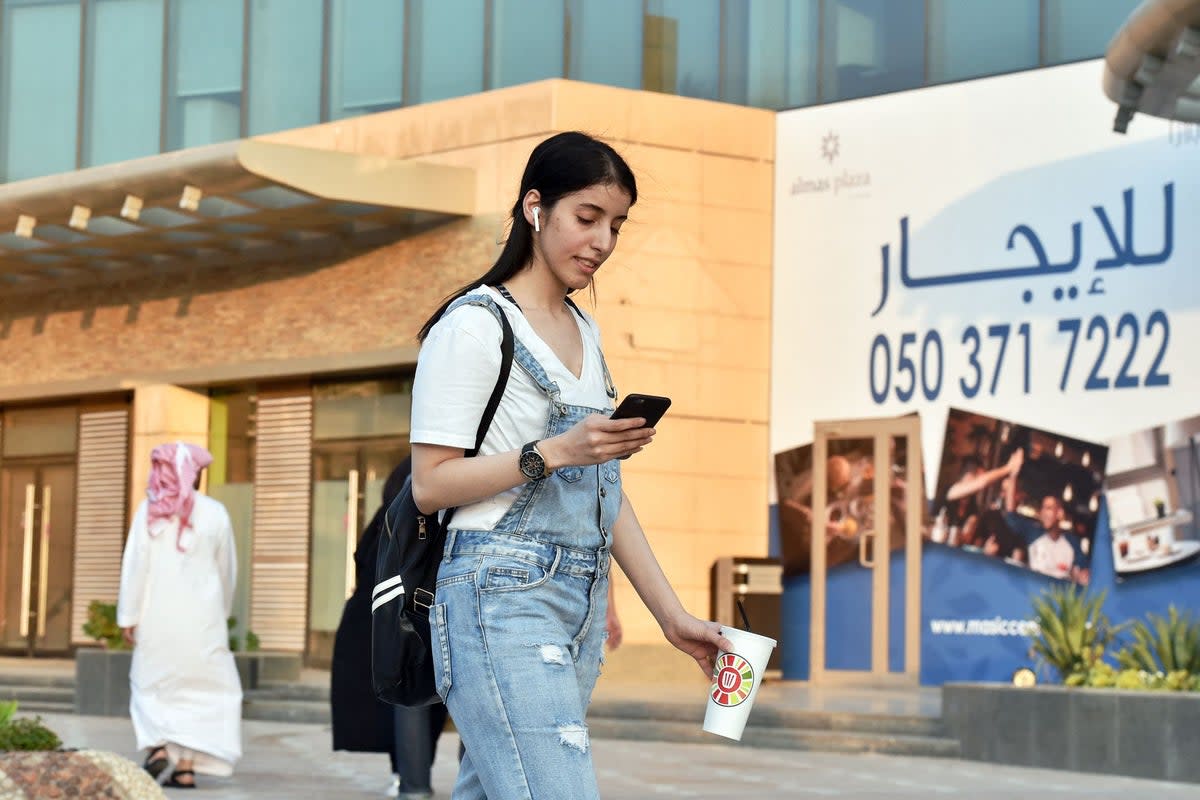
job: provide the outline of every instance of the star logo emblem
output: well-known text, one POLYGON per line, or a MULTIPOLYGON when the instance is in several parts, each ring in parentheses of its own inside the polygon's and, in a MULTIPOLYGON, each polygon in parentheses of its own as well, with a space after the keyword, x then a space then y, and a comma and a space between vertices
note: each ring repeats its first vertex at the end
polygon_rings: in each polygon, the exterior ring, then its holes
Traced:
POLYGON ((840 153, 840 148, 839 137, 831 131, 822 138, 821 145, 821 156, 831 164, 837 158, 840 153))

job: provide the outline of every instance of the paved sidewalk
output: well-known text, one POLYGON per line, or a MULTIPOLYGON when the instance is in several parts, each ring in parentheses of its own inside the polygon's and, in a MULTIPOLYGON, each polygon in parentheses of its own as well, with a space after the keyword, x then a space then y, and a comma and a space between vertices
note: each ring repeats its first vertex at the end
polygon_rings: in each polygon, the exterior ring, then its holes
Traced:
MULTIPOLYGON (((739 798, 763 799, 828 797, 843 800, 880 800, 884 798, 969 798, 973 800, 1024 800, 1035 797, 1056 800, 1141 800, 1183 800, 1200 796, 1200 786, 980 764, 966 761, 756 749, 722 744, 700 745, 597 739, 592 746, 604 800, 646 800, 650 798, 690 798, 696 800, 739 798)), ((298 797, 325 800, 364 800, 381 797, 389 779, 386 755, 331 753, 327 726, 248 721, 243 728, 245 756, 232 780, 201 779, 199 791, 172 790, 171 798, 220 798, 224 800, 291 800, 298 797)), ((128 719, 51 714, 42 716, 69 746, 109 749, 138 760, 128 719)), ((456 772, 457 736, 447 733, 440 742, 433 782, 439 798, 448 798, 456 772)))

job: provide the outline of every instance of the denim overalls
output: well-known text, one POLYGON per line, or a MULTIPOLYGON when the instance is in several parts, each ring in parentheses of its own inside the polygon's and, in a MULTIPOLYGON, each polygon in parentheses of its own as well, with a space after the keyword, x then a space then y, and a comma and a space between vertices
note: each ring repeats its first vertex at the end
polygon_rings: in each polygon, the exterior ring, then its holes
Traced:
MULTIPOLYGON (((466 746, 453 800, 588 800, 598 798, 585 715, 603 658, 612 529, 621 505, 620 464, 615 460, 597 466, 561 468, 543 480, 529 482, 493 531, 449 529, 430 618, 435 651, 435 680, 466 746)), ((561 434, 587 415, 612 410, 563 404, 558 388, 518 338, 514 343, 514 366, 527 372, 547 396, 548 416, 544 438, 561 434)), ((475 295, 458 300, 484 306, 496 314, 504 313, 490 297, 475 295)))

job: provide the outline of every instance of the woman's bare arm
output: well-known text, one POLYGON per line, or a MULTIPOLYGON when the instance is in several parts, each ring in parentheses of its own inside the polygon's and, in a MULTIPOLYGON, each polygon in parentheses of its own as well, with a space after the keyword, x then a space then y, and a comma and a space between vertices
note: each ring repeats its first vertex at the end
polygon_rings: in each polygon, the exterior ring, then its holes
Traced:
POLYGON ((613 527, 613 556, 659 625, 668 641, 678 649, 694 658, 706 675, 712 675, 717 649, 733 650, 731 643, 720 634, 720 624, 701 620, 685 610, 655 557, 629 499, 624 496, 618 518, 613 527))

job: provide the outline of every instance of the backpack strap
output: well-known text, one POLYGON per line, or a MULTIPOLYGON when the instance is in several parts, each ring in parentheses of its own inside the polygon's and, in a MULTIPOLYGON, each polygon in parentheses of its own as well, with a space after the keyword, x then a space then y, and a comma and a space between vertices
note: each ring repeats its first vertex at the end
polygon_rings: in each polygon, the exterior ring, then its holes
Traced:
POLYGON ((503 310, 497 309, 499 322, 502 328, 501 355, 501 364, 496 383, 483 413, 477 433, 475 447, 465 455, 469 457, 477 455, 491 424, 506 387, 511 370, 514 356, 514 334, 503 310))
MULTIPOLYGON (((496 382, 484 411, 477 431, 475 447, 463 455, 473 457, 477 455, 493 420, 509 379, 514 356, 514 334, 503 310, 489 297, 478 295, 461 298, 462 304, 469 303, 488 307, 497 318, 502 329, 501 352, 501 363, 496 382), (478 301, 471 298, 480 298, 478 301)), ((457 508, 450 508, 445 511, 442 518, 443 529, 447 528, 457 508)), ((451 306, 456 307, 460 302, 451 306)))

